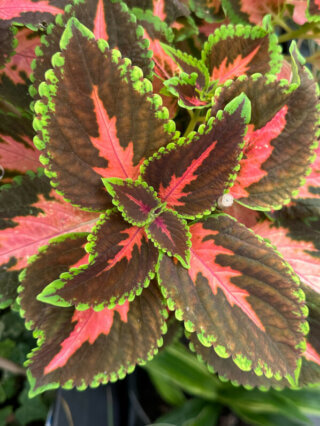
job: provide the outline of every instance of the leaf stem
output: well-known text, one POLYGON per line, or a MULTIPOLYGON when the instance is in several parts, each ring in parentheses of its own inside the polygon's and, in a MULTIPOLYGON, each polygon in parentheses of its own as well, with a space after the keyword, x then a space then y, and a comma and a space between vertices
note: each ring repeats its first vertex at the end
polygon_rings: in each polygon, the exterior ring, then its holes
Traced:
POLYGON ((0 369, 10 372, 14 374, 21 375, 26 375, 26 370, 22 367, 19 365, 5 358, 1 357, 0 358, 0 369))
POLYGON ((196 110, 194 113, 192 110, 189 110, 189 113, 191 118, 186 130, 184 134, 185 138, 191 131, 193 131, 196 125, 199 120, 200 110, 196 110))
POLYGON ((319 28, 317 28, 317 23, 307 23, 302 26, 299 29, 288 32, 284 34, 279 37, 279 43, 282 43, 291 40, 299 38, 303 38, 304 39, 308 38, 314 38, 316 34, 320 32, 319 28), (311 30, 316 30, 312 36, 313 37, 310 37, 310 34, 306 34, 311 30))

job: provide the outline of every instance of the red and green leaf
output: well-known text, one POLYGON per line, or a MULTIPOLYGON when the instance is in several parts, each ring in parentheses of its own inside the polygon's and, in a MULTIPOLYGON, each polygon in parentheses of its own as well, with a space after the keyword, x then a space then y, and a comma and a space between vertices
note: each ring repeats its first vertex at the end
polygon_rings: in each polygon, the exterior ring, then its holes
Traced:
POLYGON ((210 75, 210 79, 222 84, 230 79, 234 79, 242 75, 251 75, 257 73, 265 74, 270 72, 275 74, 280 71, 281 63, 280 47, 277 44, 277 38, 275 34, 271 34, 265 29, 260 27, 223 25, 219 28, 210 36, 204 46, 202 53, 202 60, 207 67, 210 75))
POLYGON ((3 168, 4 173, 2 182, 10 182, 12 176, 26 173, 28 170, 35 171, 41 166, 39 159, 39 153, 34 147, 31 140, 26 137, 24 143, 18 141, 8 135, 0 134, 0 164, 3 168))
POLYGON ((212 346, 208 347, 201 344, 195 332, 186 334, 190 341, 189 347, 192 352, 196 352, 198 360, 205 363, 211 373, 217 373, 222 381, 230 381, 237 386, 241 385, 247 388, 257 387, 262 388, 265 390, 274 387, 280 389, 286 386, 290 386, 290 382, 285 379, 278 378, 278 380, 274 377, 268 378, 264 375, 257 375, 253 370, 245 371, 239 368, 233 361, 231 357, 227 358, 223 358, 218 355, 212 346))
POLYGON ((319 383, 320 379, 320 293, 315 291, 308 286, 304 285, 303 289, 306 295, 306 300, 309 311, 308 321, 310 326, 310 331, 307 337, 307 347, 304 356, 299 380, 299 384, 302 386, 319 383))
POLYGON ((12 297, 17 287, 17 276, 21 269, 25 267, 28 258, 36 253, 39 247, 45 244, 52 238, 71 232, 78 232, 89 231, 97 219, 95 215, 77 210, 69 204, 64 202, 54 191, 50 186, 49 180, 44 175, 41 170, 36 174, 30 171, 23 177, 15 178, 11 184, 3 185, 0 190, 0 255, 1 261, 0 284, 0 296, 10 295, 8 300, 12 301, 12 297))
POLYGON ((196 332, 201 343, 208 347, 213 346, 217 354, 223 358, 232 358, 239 368, 245 371, 253 370, 257 374, 278 379, 287 375, 294 376, 300 358, 305 348, 304 335, 308 330, 305 318, 304 295, 298 284, 298 279, 287 264, 272 248, 256 235, 227 215, 221 214, 190 226, 192 241, 190 264, 190 269, 186 270, 166 256, 162 256, 158 270, 159 280, 170 309, 175 308, 177 319, 184 320, 187 331, 196 332))
POLYGON ((102 186, 101 177, 136 178, 139 172, 139 167, 145 158, 171 139, 175 124, 166 119, 167 111, 161 108, 159 98, 152 95, 150 82, 142 78, 141 70, 131 66, 127 59, 122 59, 118 50, 109 51, 102 40, 97 44, 92 33, 75 19, 69 20, 60 44, 63 51, 53 56, 53 62, 56 66, 54 71, 47 73, 48 82, 41 86, 41 91, 47 100, 35 103, 35 110, 38 114, 33 126, 42 133, 42 140, 35 138, 35 145, 46 152, 45 163, 52 182, 66 198, 76 205, 93 210, 104 210, 111 205, 111 198, 102 186))
POLYGON ((308 5, 306 13, 307 19, 308 17, 308 21, 313 22, 319 22, 320 20, 320 1, 318 0, 308 0, 308 5))
POLYGON ((46 284, 51 281, 63 271, 74 265, 82 264, 86 256, 84 246, 86 239, 84 234, 73 234, 51 241, 50 245, 42 248, 22 275, 19 299, 22 314, 25 318, 27 326, 34 330, 34 336, 38 338, 38 347, 30 354, 30 358, 27 362, 29 369, 28 374, 32 387, 30 392, 32 396, 46 390, 61 386, 68 389, 75 387, 80 390, 118 379, 133 371, 136 364, 140 364, 152 358, 162 344, 161 334, 165 333, 166 329, 165 319, 167 315, 163 309, 160 294, 154 282, 144 291, 139 300, 109 309, 96 312, 91 309, 84 311, 76 311, 72 308, 58 308, 36 301, 36 294, 42 291, 46 284))
POLYGON ((142 167, 142 178, 155 189, 162 202, 166 202, 168 208, 176 211, 184 217, 189 218, 197 217, 209 212, 215 208, 218 198, 227 191, 234 181, 242 151, 244 135, 246 131, 246 125, 250 117, 250 104, 244 95, 240 95, 228 104, 224 111, 219 111, 215 119, 210 117, 206 125, 202 126, 196 134, 192 133, 187 140, 182 139, 176 144, 169 145, 144 163, 142 167))
POLYGON ((35 27, 35 29, 42 27, 53 21, 55 16, 61 12, 67 3, 67 0, 61 0, 57 1, 53 0, 13 0, 9 2, 2 0, 0 7, 0 11, 1 27, 5 26, 9 27, 12 23, 16 23, 35 27))
POLYGON ((6 28, 0 28, 0 70, 10 59, 10 58, 14 52, 14 48, 16 47, 16 43, 14 37, 14 29, 5 27, 6 28))
MULTIPOLYGON (((201 344, 195 333, 187 333, 187 337, 191 340, 190 349, 197 353, 199 360, 206 363, 209 370, 213 373, 217 373, 222 381, 231 380, 233 384, 254 387, 259 387, 265 390, 271 387, 281 389, 292 385, 292 381, 285 378, 278 380, 274 377, 268 378, 262 375, 258 376, 252 371, 245 371, 241 370, 233 363, 231 358, 224 359, 218 356, 213 347, 206 347, 201 344)), ((297 382, 299 387, 305 386, 318 383, 320 379, 320 351, 319 342, 320 320, 320 303, 319 294, 315 293, 310 289, 303 285, 303 289, 306 295, 306 301, 309 311, 308 321, 310 327, 310 331, 307 337, 306 349, 303 355, 300 373, 297 382)))
POLYGON ((195 84, 197 89, 201 91, 203 89, 208 85, 209 81, 209 76, 208 71, 206 67, 203 62, 186 53, 167 45, 163 45, 165 52, 172 57, 174 61, 178 64, 181 70, 187 74, 197 73, 197 78, 195 84))
POLYGON ((163 83, 171 93, 178 98, 178 103, 181 107, 189 109, 204 108, 208 106, 210 100, 203 99, 199 90, 197 87, 197 74, 193 73, 190 75, 184 73, 180 73, 179 77, 173 77, 163 83))
POLYGON ((319 111, 317 86, 305 68, 299 66, 300 85, 294 84, 290 85, 283 80, 279 82, 269 77, 257 76, 240 78, 233 83, 224 87, 218 96, 212 112, 213 114, 235 96, 242 92, 246 93, 252 104, 252 117, 246 141, 238 179, 232 191, 232 195, 242 203, 250 208, 261 210, 279 209, 282 205, 288 203, 297 193, 298 188, 303 184, 305 176, 310 172, 310 166, 314 158, 314 152, 317 146, 319 111))
POLYGON ((320 293, 320 259, 318 251, 320 248, 315 246, 311 239, 314 232, 313 225, 317 224, 313 221, 311 227, 298 221, 289 220, 287 223, 288 228, 276 226, 271 222, 267 220, 254 226, 253 229, 257 234, 271 241, 277 248, 292 267, 303 283, 314 290, 316 292, 320 293))
POLYGON ((23 28, 18 31, 15 37, 17 44, 14 54, 4 68, 0 70, 0 75, 5 74, 12 81, 16 84, 18 83, 23 84, 27 82, 32 70, 31 69, 31 63, 36 56, 35 53, 35 49, 40 43, 40 37, 38 33, 32 31, 27 28, 23 28))
POLYGON ((172 256, 179 260, 184 267, 188 268, 189 266, 190 251, 191 243, 189 229, 186 222, 179 217, 175 212, 167 210, 158 215, 146 228, 146 232, 151 241, 155 244, 155 246, 164 251, 167 255, 172 256))
POLYGON ((118 304, 123 304, 128 300, 132 301, 136 295, 140 295, 144 287, 148 286, 153 277, 158 257, 158 250, 147 237, 143 229, 129 224, 124 221, 120 213, 109 212, 105 215, 102 215, 93 233, 88 238, 89 242, 87 249, 90 254, 89 263, 79 268, 75 268, 63 273, 60 277, 47 286, 38 297, 39 300, 58 306, 66 306, 75 305, 78 310, 93 308, 98 311, 106 307, 111 308, 118 304))
POLYGON ((315 152, 315 157, 314 162, 311 166, 311 172, 305 179, 304 185, 300 187, 297 197, 299 200, 306 199, 310 199, 314 200, 316 199, 320 199, 320 189, 319 191, 320 185, 320 147, 319 145, 315 152))
POLYGON ((165 22, 170 25, 174 22, 179 18, 183 17, 187 17, 190 13, 188 9, 183 0, 124 0, 130 8, 140 8, 144 10, 150 10, 154 16, 165 22))
POLYGON ((165 51, 161 42, 169 43, 173 41, 174 35, 171 28, 159 18, 154 16, 150 10, 145 11, 136 8, 132 10, 137 18, 137 22, 144 28, 144 38, 148 40, 153 55, 152 59, 154 64, 153 91, 161 96, 164 106, 168 108, 170 118, 172 118, 176 115, 178 107, 177 104, 177 100, 169 94, 164 92, 164 81, 178 73, 179 67, 165 51))
POLYGON ((59 46, 59 42, 69 18, 74 15, 77 18, 88 28, 92 31, 97 39, 101 38, 107 41, 110 48, 115 48, 119 49, 122 55, 130 59, 133 65, 139 66, 143 70, 145 77, 150 76, 153 64, 150 58, 153 54, 148 48, 148 43, 143 37, 143 28, 137 25, 135 17, 121 0, 96 0, 90 1, 76 0, 73 7, 67 6, 64 16, 58 16, 56 20, 56 25, 49 26, 46 36, 42 38, 43 43, 41 48, 37 50, 38 56, 35 66, 34 77, 34 86, 33 93, 37 89, 39 85, 44 79, 45 72, 52 67, 51 62, 51 58, 53 54, 60 50, 59 46))
POLYGON ((179 68, 175 61, 172 58, 165 50, 163 44, 160 42, 172 42, 174 37, 173 33, 170 27, 158 17, 154 16, 150 10, 145 11, 136 8, 132 10, 137 18, 137 22, 144 28, 144 38, 148 40, 152 54, 152 59, 155 65, 154 70, 156 78, 167 79, 178 73, 179 68))
POLYGON ((281 10, 285 4, 286 0, 266 0, 262 1, 250 0, 221 0, 223 6, 229 19, 234 23, 248 23, 259 25, 262 21, 265 15, 272 13, 278 14, 281 10))
POLYGON ((150 219, 154 215, 154 211, 158 209, 161 211, 161 204, 155 193, 145 182, 133 181, 129 179, 125 180, 114 178, 110 178, 108 179, 102 179, 107 190, 112 197, 112 201, 121 213, 126 221, 136 226, 144 226, 150 219))
POLYGON ((189 5, 190 9, 196 14, 196 16, 210 23, 216 21, 218 13, 219 13, 221 8, 221 4, 220 0, 190 0, 189 5))

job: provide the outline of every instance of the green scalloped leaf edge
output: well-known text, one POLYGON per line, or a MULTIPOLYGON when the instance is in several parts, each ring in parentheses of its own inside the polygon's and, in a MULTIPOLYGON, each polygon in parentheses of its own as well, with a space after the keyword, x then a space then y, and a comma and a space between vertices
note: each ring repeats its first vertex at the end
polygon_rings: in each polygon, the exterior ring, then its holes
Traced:
MULTIPOLYGON (((233 217, 221 212, 222 213, 214 214, 203 219, 207 219, 210 217, 227 216, 231 219, 236 222, 242 227, 247 229, 268 247, 274 250, 278 256, 282 259, 283 264, 287 269, 288 274, 299 287, 300 288, 292 293, 297 297, 298 301, 305 302, 305 295, 300 285, 300 279, 295 273, 292 267, 274 247, 270 242, 257 234, 251 229, 240 223, 233 217)), ((189 320, 184 320, 184 312, 180 309, 176 309, 176 305, 173 299, 170 298, 166 289, 162 285, 162 281, 159 274, 160 263, 164 254, 160 252, 160 253, 156 269, 157 278, 159 286, 164 298, 166 299, 168 308, 171 311, 175 311, 175 316, 178 321, 183 321, 185 329, 189 333, 197 331, 195 325, 189 320)), ((206 347, 213 347, 218 356, 224 358, 228 358, 231 356, 223 345, 216 345, 217 337, 213 335, 206 335, 205 330, 201 330, 201 332, 197 332, 197 337, 200 343, 206 347)), ((275 377, 278 381, 284 377, 278 372, 272 372, 272 368, 265 363, 263 365, 253 370, 255 374, 259 376, 264 375, 268 378, 275 377)), ((251 371, 253 369, 248 367, 248 363, 253 362, 240 354, 239 355, 243 358, 240 360, 232 357, 232 359, 238 367, 244 371, 251 371)), ((299 375, 301 367, 301 356, 297 361, 297 365, 294 378, 289 375, 284 376, 292 386, 297 386, 297 376, 299 375)), ((304 321, 301 325, 300 330, 305 337, 309 331, 309 326, 307 321, 304 321)), ((306 348, 306 340, 302 339, 300 343, 296 347, 296 349, 300 349, 303 354, 306 348)), ((303 305, 300 312, 304 317, 308 315, 308 309, 306 305, 303 305)))
POLYGON ((138 21, 145 21, 154 25, 155 30, 162 33, 168 42, 173 42, 174 38, 174 34, 171 28, 167 25, 165 21, 161 21, 161 19, 157 16, 153 15, 153 13, 150 9, 144 10, 140 8, 134 7, 130 10, 136 17, 138 21))
MULTIPOLYGON (((89 387, 93 388, 97 387, 101 384, 105 384, 109 382, 113 382, 123 378, 134 371, 135 365, 128 364, 117 371, 109 374, 103 374, 103 373, 96 375, 91 383, 76 387, 77 390, 84 390, 89 387)), ((28 367, 35 352, 39 350, 45 342, 45 335, 43 330, 34 328, 32 321, 24 322, 27 329, 33 332, 33 336, 37 341, 37 347, 32 350, 27 356, 28 360, 24 362, 24 366, 28 367)), ((38 249, 38 254, 29 257, 28 261, 28 265, 32 264, 38 259, 38 255, 46 251, 50 244, 64 241, 65 239, 75 237, 80 235, 84 236, 89 233, 84 232, 82 233, 72 233, 53 238, 49 241, 47 245, 43 246, 38 249)), ((56 382, 40 387, 34 391, 35 379, 29 370, 27 370, 27 376, 29 380, 31 388, 29 392, 29 397, 32 398, 41 393, 48 390, 56 389, 60 387, 60 383, 56 382)), ((145 365, 147 361, 150 361, 157 354, 159 349, 163 344, 163 337, 157 340, 157 346, 152 348, 147 355, 145 359, 139 359, 136 365, 145 365)), ((169 315, 167 310, 164 306, 160 311, 160 314, 164 321, 161 327, 161 331, 162 335, 165 335, 167 331, 167 325, 166 321, 169 315)), ((25 312, 20 305, 21 297, 18 295, 17 300, 18 308, 21 318, 25 319, 25 312)), ((72 382, 67 382, 61 387, 64 389, 71 389, 75 387, 72 382)), ((26 273, 27 267, 19 275, 20 282, 22 282, 26 273)), ((17 290, 19 294, 25 289, 21 283, 17 290)))
POLYGON ((155 190, 145 182, 139 179, 135 180, 129 178, 125 179, 117 178, 102 178, 102 181, 106 188, 106 189, 112 198, 112 202, 121 214, 126 221, 134 226, 143 227, 149 223, 153 219, 152 214, 154 209, 149 212, 149 215, 145 221, 138 222, 133 219, 128 215, 124 206, 118 201, 114 199, 116 194, 109 182, 112 183, 123 186, 123 182, 135 184, 133 186, 142 186, 151 193, 158 203, 158 207, 157 208, 161 207, 161 202, 158 198, 155 190))
POLYGON ((222 7, 224 11, 226 16, 229 18, 232 23, 239 24, 248 24, 248 20, 244 20, 246 19, 240 17, 235 11, 229 0, 221 0, 222 7))
POLYGON ((161 45, 164 50, 174 61, 178 66, 182 69, 180 64, 176 61, 175 57, 179 58, 180 60, 184 62, 188 65, 190 65, 196 68, 204 75, 205 79, 205 86, 203 89, 207 88, 210 82, 210 78, 208 70, 205 64, 202 59, 198 59, 189 54, 178 49, 176 49, 171 46, 161 43, 161 45))
POLYGON ((16 54, 16 48, 18 47, 18 43, 19 43, 17 38, 15 38, 18 32, 18 28, 13 24, 12 23, 8 29, 7 27, 7 31, 12 33, 13 38, 12 39, 11 46, 11 50, 8 56, 5 60, 3 65, 1 67, 0 65, 0 70, 3 70, 12 57, 16 54))
POLYGON ((306 15, 308 22, 320 22, 320 12, 319 10, 319 15, 317 15, 311 14, 309 10, 310 6, 310 0, 308 0, 308 5, 306 11, 306 15))
MULTIPOLYGON (((128 374, 132 373, 135 369, 135 365, 130 364, 124 366, 117 371, 109 374, 102 373, 95 376, 93 380, 90 384, 83 383, 81 386, 77 386, 76 389, 81 391, 86 389, 89 387, 94 388, 99 386, 99 385, 117 381, 118 379, 122 379, 128 374)), ((43 330, 34 328, 32 322, 25 322, 25 325, 28 330, 33 331, 33 336, 37 341, 37 347, 32 350, 27 356, 28 360, 23 364, 26 368, 31 362, 33 355, 42 347, 45 342, 45 335, 43 330)), ((34 389, 36 379, 32 375, 30 370, 27 370, 27 376, 29 380, 31 388, 29 392, 29 397, 32 398, 41 393, 48 390, 56 389, 61 386, 59 382, 55 382, 42 386, 35 390, 34 389)), ((72 236, 87 235, 87 233, 71 233, 51 239, 48 244, 40 248, 37 255, 31 256, 28 260, 28 266, 38 259, 38 254, 45 252, 50 244, 53 243, 61 242, 68 238, 72 238, 72 236)), ((150 361, 157 354, 159 349, 163 344, 163 338, 161 337, 157 342, 157 346, 152 348, 148 353, 145 359, 140 359, 137 361, 137 365, 145 365, 147 361, 150 361)), ((162 335, 165 335, 167 331, 167 325, 166 321, 168 317, 168 310, 164 307, 160 310, 160 314, 163 319, 163 323, 161 327, 161 331, 162 335)), ((25 312, 21 307, 20 303, 21 297, 17 297, 17 301, 21 318, 25 319, 25 312)), ((70 389, 75 388, 71 380, 62 386, 63 389, 70 389)), ((23 281, 26 272, 26 268, 20 273, 19 280, 23 281)), ((24 289, 22 283, 18 288, 18 293, 21 293, 24 289)))
POLYGON ((171 252, 161 245, 157 240, 152 237, 148 229, 148 227, 145 228, 145 231, 148 237, 159 250, 164 253, 170 257, 174 257, 177 258, 184 268, 189 269, 190 267, 190 258, 191 238, 192 236, 189 230, 189 227, 186 220, 183 219, 178 213, 173 210, 164 208, 161 212, 165 212, 167 211, 171 213, 177 217, 183 225, 187 235, 187 245, 188 249, 185 252, 185 258, 187 259, 184 259, 179 255, 171 252))
POLYGON ((267 74, 277 75, 281 69, 283 58, 281 54, 282 49, 278 42, 276 34, 272 33, 263 27, 237 24, 239 25, 223 25, 216 29, 213 34, 210 35, 205 43, 201 53, 202 62, 206 65, 206 60, 208 56, 212 51, 213 46, 222 40, 225 40, 226 38, 241 37, 255 39, 267 36, 269 37, 269 43, 270 63, 269 61, 270 70, 267 74))
MULTIPOLYGON (((206 366, 209 372, 218 376, 221 382, 225 383, 228 382, 237 387, 242 387, 247 390, 251 390, 255 388, 259 389, 261 391, 267 391, 271 388, 276 389, 274 390, 280 391, 286 388, 290 386, 289 377, 288 380, 288 386, 280 383, 281 380, 286 379, 275 375, 272 377, 276 380, 279 380, 279 386, 277 386, 271 382, 270 382, 269 386, 254 386, 247 384, 242 384, 235 380, 231 380, 216 371, 212 365, 205 361, 201 355, 197 352, 192 342, 189 340, 189 350, 195 354, 199 362, 206 366)), ((185 334, 186 338, 190 338, 190 333, 185 330, 185 334)), ((259 375, 253 370, 255 374, 259 377, 259 375)), ((292 378, 291 379, 292 382, 292 378)))
MULTIPOLYGON (((168 90, 171 94, 178 98, 178 105, 183 108, 191 110, 196 109, 202 109, 210 107, 210 102, 208 99, 206 104, 197 106, 197 105, 192 106, 186 105, 175 88, 176 86, 181 85, 194 86, 195 88, 197 78, 198 77, 196 72, 190 74, 190 75, 182 71, 179 76, 175 76, 163 82, 164 85, 168 90)), ((194 89, 198 92, 200 100, 206 100, 202 98, 203 92, 199 92, 196 88, 194 89)))
MULTIPOLYGON (((63 192, 58 189, 59 183, 52 182, 51 178, 57 178, 56 172, 51 172, 49 167, 50 159, 49 135, 46 129, 47 122, 50 120, 49 112, 55 112, 55 106, 53 100, 57 90, 58 79, 55 74, 53 69, 49 69, 45 75, 47 82, 41 82, 38 89, 39 95, 47 99, 47 104, 39 100, 34 104, 34 112, 41 115, 41 119, 35 117, 33 121, 34 131, 42 133, 42 139, 37 135, 34 137, 33 142, 37 149, 41 151, 46 149, 46 155, 42 154, 40 158, 41 163, 45 166, 45 173, 56 192, 63 197, 65 201, 70 203, 74 206, 86 211, 96 211, 92 209, 85 208, 73 203, 65 197, 63 192)), ((152 93, 152 86, 151 82, 143 77, 143 72, 139 67, 131 66, 131 62, 128 58, 124 58, 124 63, 120 69, 123 76, 123 80, 127 82, 129 77, 134 90, 141 94, 149 94, 147 101, 156 108, 155 118, 166 121, 163 126, 165 132, 173 135, 173 140, 179 137, 174 121, 168 119, 169 113, 166 107, 162 107, 162 100, 160 96, 152 93)), ((81 24, 76 18, 69 18, 66 28, 61 38, 60 43, 61 50, 66 49, 70 38, 72 37, 72 32, 71 28, 73 24, 87 38, 94 39, 93 33, 86 27, 81 24)), ((54 67, 63 67, 64 61, 60 51, 52 56, 52 63, 54 67)), ((122 54, 116 49, 111 50, 113 64, 118 64, 122 54)), ((101 39, 97 41, 99 49, 104 53, 108 48, 108 43, 101 39)))
MULTIPOLYGON (((269 207, 251 206, 240 200, 234 200, 239 204, 251 210, 264 212, 268 212, 272 210, 279 210, 284 206, 290 203, 298 194, 301 186, 305 185, 306 178, 312 171, 312 165, 315 161, 317 156, 316 151, 319 145, 320 129, 320 115, 319 113, 319 118, 315 125, 318 130, 315 133, 315 139, 313 143, 310 147, 309 167, 308 167, 304 176, 300 178, 300 185, 298 189, 293 190, 290 197, 284 200, 282 204, 274 204, 269 207)), ((292 65, 294 73, 293 78, 293 82, 289 83, 285 78, 278 81, 281 88, 283 88, 285 94, 289 94, 295 91, 300 85, 300 78, 297 72, 296 58, 303 66, 304 60, 297 49, 296 42, 291 43, 290 50, 292 65)), ((214 106, 216 100, 220 95, 223 89, 227 88, 237 81, 242 81, 250 79, 254 81, 260 78, 266 78, 266 85, 270 84, 278 80, 275 75, 269 74, 264 75, 257 73, 250 76, 243 75, 234 80, 228 80, 216 90, 215 95, 212 99, 212 105, 214 106)), ((309 75, 310 80, 314 78, 307 67, 303 67, 304 71, 309 75)), ((319 98, 320 92, 319 85, 316 84, 317 95, 319 98)), ((320 102, 318 102, 317 109, 320 113, 320 102)))
POLYGON ((56 290, 63 288, 67 283, 67 279, 78 274, 83 270, 87 269, 98 255, 99 254, 94 251, 96 238, 95 234, 105 222, 109 215, 117 210, 111 208, 101 215, 92 230, 87 239, 87 243, 85 249, 89 256, 88 264, 79 266, 78 268, 70 268, 70 270, 61 274, 59 278, 46 286, 41 293, 37 296, 37 300, 57 306, 66 307, 74 306, 76 310, 82 311, 91 308, 95 311, 100 311, 106 308, 111 309, 118 305, 122 305, 127 301, 132 302, 135 298, 137 296, 141 295, 143 289, 148 287, 151 281, 155 276, 155 270, 149 272, 147 277, 143 283, 137 283, 136 288, 129 292, 124 293, 118 298, 114 297, 107 301, 107 300, 94 306, 83 303, 76 304, 74 305, 66 301, 61 297, 55 294, 56 290))
MULTIPOLYGON (((135 15, 122 0, 109 0, 113 3, 119 3, 121 6, 123 12, 128 14, 128 20, 132 23, 137 24, 136 32, 137 40, 139 46, 143 49, 148 49, 147 55, 141 55, 142 58, 150 59, 150 73, 146 77, 147 79, 151 79, 153 74, 154 62, 151 60, 153 52, 149 49, 149 41, 143 37, 144 33, 143 27, 137 23, 137 20, 135 15)), ((46 35, 41 36, 41 45, 47 45, 48 41, 47 40, 55 26, 65 27, 67 23, 65 20, 65 15, 66 15, 73 11, 73 5, 75 6, 80 4, 85 3, 85 0, 73 0, 73 4, 66 5, 65 9, 63 14, 56 15, 54 23, 49 24, 47 28, 46 35)), ((29 87, 29 93, 33 98, 39 92, 32 83, 29 87)), ((43 54, 41 46, 37 46, 36 51, 36 56, 42 56, 43 54)), ((35 70, 37 63, 36 59, 34 59, 31 64, 31 68, 35 70)), ((35 81, 32 73, 29 79, 33 82, 35 81)))
MULTIPOLYGON (((243 118, 245 118, 245 124, 249 124, 251 113, 251 104, 246 95, 242 93, 227 104, 224 109, 218 111, 215 117, 211 117, 211 111, 209 110, 206 117, 206 123, 200 125, 197 131, 190 132, 186 137, 180 137, 177 141, 169 143, 166 147, 162 147, 154 154, 143 162, 140 168, 140 175, 143 177, 146 167, 153 161, 162 157, 161 156, 184 145, 197 141, 201 136, 201 135, 209 133, 212 129, 213 125, 216 120, 221 121, 226 113, 232 114, 244 99, 245 103, 243 110, 243 118)), ((244 132, 242 141, 239 145, 241 152, 238 158, 238 165, 233 169, 233 173, 229 175, 229 177, 226 183, 227 188, 224 190, 224 194, 228 193, 233 185, 240 169, 240 164, 243 154, 242 148, 245 146, 245 136, 247 132, 247 127, 244 132)), ((193 220, 200 219, 211 214, 216 209, 217 205, 216 203, 212 208, 196 215, 185 215, 179 214, 180 217, 189 220, 193 220)))

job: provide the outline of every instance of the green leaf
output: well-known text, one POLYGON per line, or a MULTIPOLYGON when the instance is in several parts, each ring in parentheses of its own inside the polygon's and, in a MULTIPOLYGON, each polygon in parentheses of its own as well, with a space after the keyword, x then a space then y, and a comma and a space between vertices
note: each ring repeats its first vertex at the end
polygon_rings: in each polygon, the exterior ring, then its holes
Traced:
POLYGON ((187 400, 184 404, 177 408, 171 411, 167 414, 157 419, 155 425, 160 424, 167 424, 177 426, 215 426, 218 422, 219 417, 222 409, 221 405, 217 403, 209 403, 203 399, 194 398, 196 399, 187 400))
POLYGON ((193 395, 210 400, 215 401, 217 396, 217 391, 220 385, 220 383, 217 378, 210 374, 205 366, 199 363, 195 357, 180 344, 177 343, 170 346, 158 354, 156 358, 145 366, 147 371, 164 377, 168 381, 179 387, 184 391, 193 395))
POLYGON ((19 397, 19 403, 21 404, 18 409, 14 412, 16 418, 21 425, 24 426, 36 420, 41 421, 39 420, 45 421, 48 411, 48 407, 44 403, 40 396, 32 399, 28 398, 29 386, 28 384, 21 393, 19 397))
POLYGON ((160 374, 155 370, 148 370, 149 375, 152 382, 157 391, 161 397, 164 401, 171 405, 176 406, 183 404, 186 400, 185 396, 183 392, 179 386, 173 384, 171 380, 160 374))

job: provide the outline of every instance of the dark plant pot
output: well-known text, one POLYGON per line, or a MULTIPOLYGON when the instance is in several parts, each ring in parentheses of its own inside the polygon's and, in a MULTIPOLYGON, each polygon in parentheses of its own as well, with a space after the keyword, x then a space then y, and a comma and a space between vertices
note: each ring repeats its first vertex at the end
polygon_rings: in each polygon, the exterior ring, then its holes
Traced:
POLYGON ((74 389, 69 391, 60 389, 57 392, 56 400, 48 417, 46 426, 87 426, 91 425, 98 426, 144 426, 151 423, 168 409, 156 393, 146 373, 141 369, 137 369, 135 372, 123 380, 93 389, 89 388, 81 392, 74 389))

